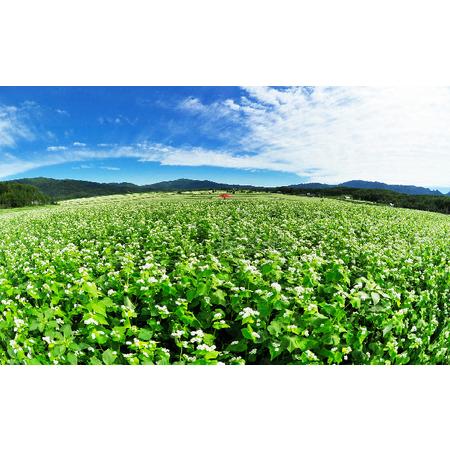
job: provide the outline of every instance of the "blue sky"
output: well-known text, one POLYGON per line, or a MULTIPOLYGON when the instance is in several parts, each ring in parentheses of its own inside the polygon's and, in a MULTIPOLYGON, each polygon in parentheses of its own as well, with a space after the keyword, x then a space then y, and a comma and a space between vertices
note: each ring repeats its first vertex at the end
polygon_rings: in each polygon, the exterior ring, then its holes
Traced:
POLYGON ((450 90, 446 88, 419 89, 338 87, 247 87, 0 87, 0 179, 41 176, 107 181, 129 181, 141 184, 184 177, 254 185, 280 185, 312 181, 317 182, 336 183, 354 179, 362 179, 402 184, 415 184, 450 190, 450 90))

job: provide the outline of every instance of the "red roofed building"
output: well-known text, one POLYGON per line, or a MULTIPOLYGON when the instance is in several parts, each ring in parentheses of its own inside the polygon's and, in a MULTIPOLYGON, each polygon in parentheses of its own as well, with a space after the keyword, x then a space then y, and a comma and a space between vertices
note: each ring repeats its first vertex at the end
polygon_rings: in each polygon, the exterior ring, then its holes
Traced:
POLYGON ((219 197, 220 198, 225 199, 223 200, 228 199, 233 197, 231 195, 227 193, 222 193, 224 194, 220 194, 219 197))

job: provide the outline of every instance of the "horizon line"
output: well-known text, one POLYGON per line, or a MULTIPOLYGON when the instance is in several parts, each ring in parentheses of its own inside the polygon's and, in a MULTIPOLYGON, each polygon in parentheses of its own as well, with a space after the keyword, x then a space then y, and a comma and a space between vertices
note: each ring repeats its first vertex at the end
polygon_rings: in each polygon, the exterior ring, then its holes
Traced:
POLYGON ((341 183, 332 184, 316 182, 308 182, 292 184, 278 185, 266 185, 231 183, 230 182, 216 181, 210 179, 180 178, 170 179, 142 184, 128 181, 114 181, 110 182, 104 181, 100 181, 72 178, 57 178, 41 176, 37 176, 35 177, 26 177, 0 180, 0 183, 5 182, 11 182, 29 179, 42 179, 62 181, 75 181, 88 182, 100 184, 131 184, 137 186, 148 186, 154 184, 184 180, 191 181, 210 182, 218 184, 223 184, 233 186, 240 186, 244 187, 249 186, 253 187, 270 188, 284 187, 306 185, 315 184, 327 186, 339 186, 345 183, 357 181, 383 184, 387 186, 394 186, 411 187, 424 188, 433 191, 437 191, 444 195, 450 195, 450 186, 426 186, 407 184, 388 183, 376 181, 357 179, 348 180, 341 183), (440 191, 449 189, 447 193, 440 191))

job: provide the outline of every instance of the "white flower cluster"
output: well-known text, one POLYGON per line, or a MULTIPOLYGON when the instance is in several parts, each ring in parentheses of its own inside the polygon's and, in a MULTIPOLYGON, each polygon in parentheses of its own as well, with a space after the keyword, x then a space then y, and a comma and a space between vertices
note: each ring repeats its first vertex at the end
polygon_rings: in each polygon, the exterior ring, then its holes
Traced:
POLYGON ((239 316, 241 316, 243 320, 244 319, 250 317, 255 317, 259 316, 259 312, 256 310, 251 309, 253 308, 247 307, 241 311, 239 312, 239 316))

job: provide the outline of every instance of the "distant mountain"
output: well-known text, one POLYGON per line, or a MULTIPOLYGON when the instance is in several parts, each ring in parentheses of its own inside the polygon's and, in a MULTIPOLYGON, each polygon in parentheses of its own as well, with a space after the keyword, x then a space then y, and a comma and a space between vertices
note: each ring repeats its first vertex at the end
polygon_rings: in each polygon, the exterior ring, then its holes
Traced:
POLYGON ((61 180, 57 179, 38 177, 40 178, 26 178, 14 181, 18 183, 34 186, 40 190, 41 192, 55 200, 97 196, 129 193, 142 192, 142 187, 129 183, 101 183, 86 181, 67 179, 61 180))
POLYGON ((393 185, 377 182, 373 182, 358 180, 353 180, 341 184, 338 186, 350 187, 362 189, 377 189, 390 190, 401 193, 412 195, 428 195, 439 196, 443 195, 440 191, 436 190, 432 190, 427 188, 410 185, 393 185))
POLYGON ((324 189, 332 187, 334 187, 334 185, 331 185, 319 183, 304 183, 302 184, 298 184, 286 186, 290 188, 307 189, 324 189))
POLYGON ((176 179, 178 180, 160 182, 148 185, 142 187, 147 190, 166 191, 179 191, 202 190, 244 189, 256 189, 255 186, 247 185, 238 185, 234 184, 218 183, 207 180, 176 179))
POLYGON ((131 183, 103 183, 87 181, 67 179, 62 180, 49 178, 40 177, 38 178, 25 178, 12 181, 36 187, 44 194, 55 200, 63 200, 67 199, 107 195, 160 191, 168 192, 173 191, 208 190, 259 189, 253 186, 249 186, 218 183, 206 180, 199 180, 181 179, 156 183, 142 186, 131 183))
POLYGON ((352 180, 350 181, 335 185, 318 183, 307 183, 287 186, 290 188, 299 189, 326 189, 336 187, 347 187, 361 189, 378 189, 387 190, 410 195, 421 195, 442 196, 444 194, 438 190, 432 190, 427 188, 410 185, 391 185, 379 182, 374 182, 359 180, 352 180))
MULTIPOLYGON (((327 189, 339 187, 365 189, 379 189, 392 191, 404 194, 415 195, 445 196, 440 191, 414 186, 390 185, 383 183, 358 180, 349 181, 338 185, 330 185, 319 183, 309 183, 286 186, 275 188, 265 188, 248 185, 243 185, 220 183, 207 180, 180 179, 155 183, 141 186, 131 183, 103 183, 68 179, 64 180, 41 177, 37 178, 26 178, 9 181, 33 186, 37 188, 44 194, 55 200, 118 194, 161 191, 168 192, 200 190, 233 190, 237 189, 273 191, 284 188, 295 189, 327 189)), ((445 195, 450 196, 450 192, 445 195)))

